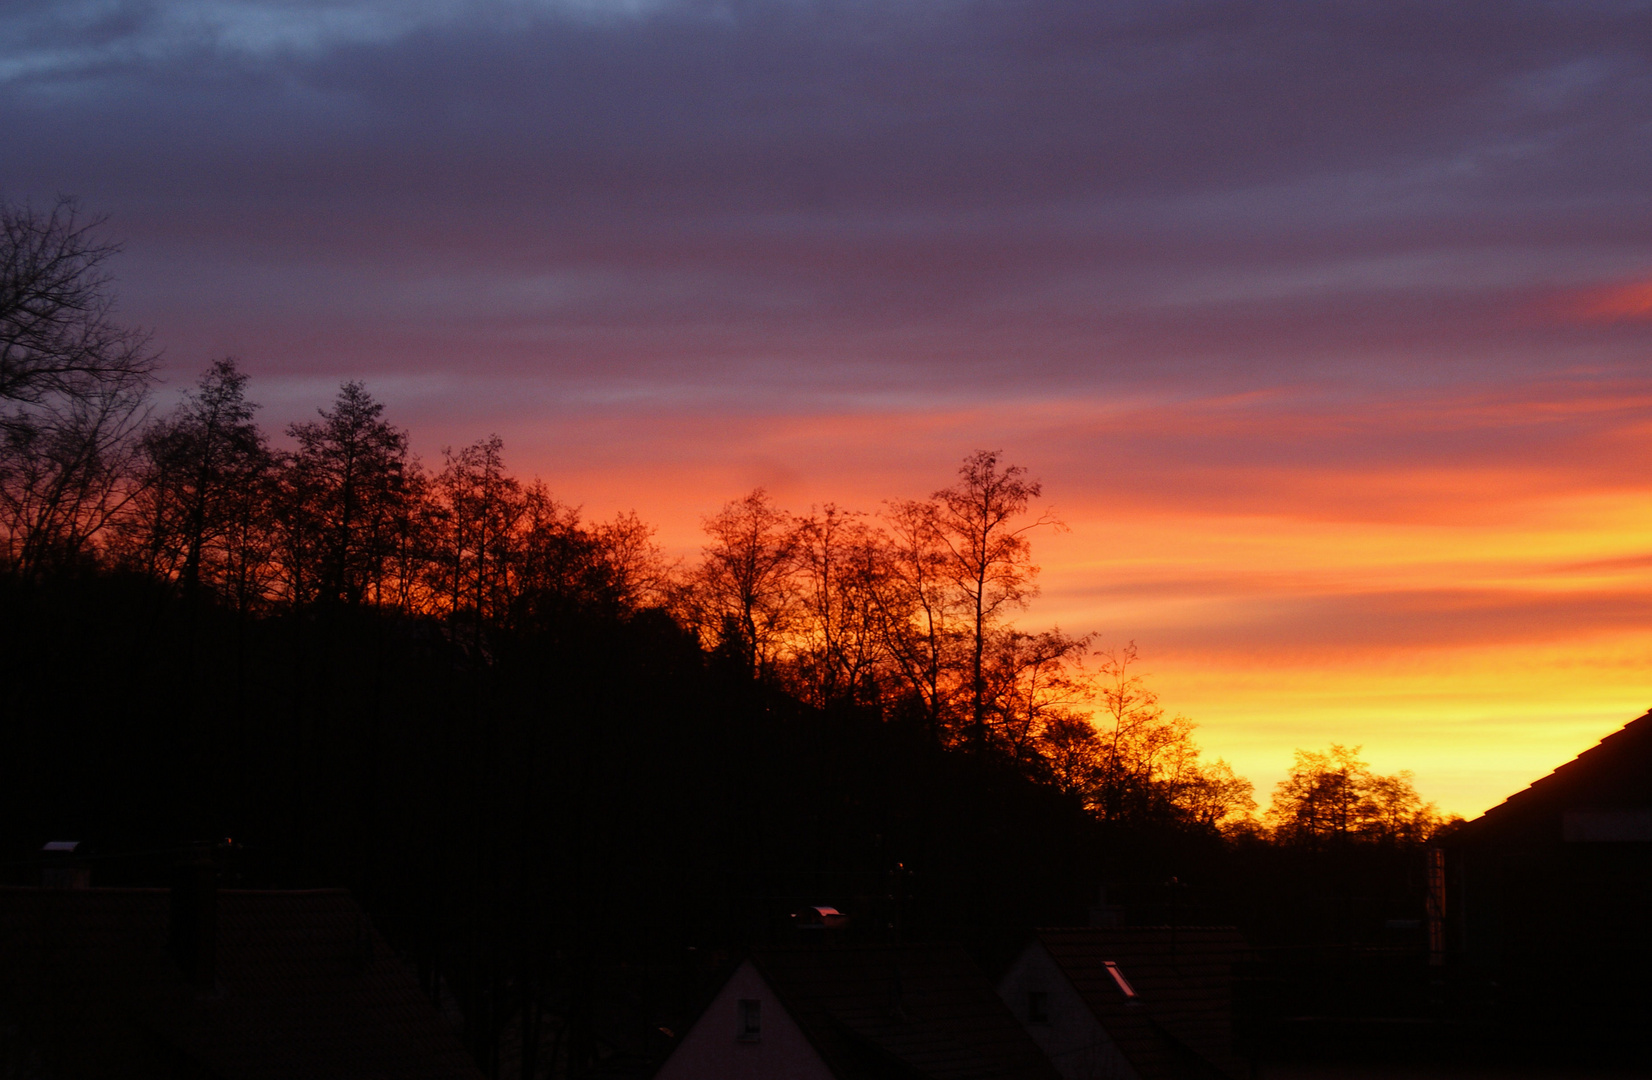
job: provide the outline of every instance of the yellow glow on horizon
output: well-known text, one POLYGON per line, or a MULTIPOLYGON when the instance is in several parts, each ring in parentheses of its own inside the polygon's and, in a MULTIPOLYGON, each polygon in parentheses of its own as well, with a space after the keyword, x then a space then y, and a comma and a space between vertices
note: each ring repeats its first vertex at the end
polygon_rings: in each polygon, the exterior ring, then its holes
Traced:
POLYGON ((1300 520, 1266 516, 1170 514, 1110 519, 1111 551, 1083 539, 1102 534, 1102 518, 1075 522, 1072 533, 1043 541, 1045 594, 1036 613, 1071 630, 1099 629, 1105 642, 1137 640, 1166 705, 1195 719, 1207 755, 1223 757, 1256 783, 1261 802, 1289 764, 1291 749, 1358 743, 1378 770, 1413 769, 1421 791, 1449 812, 1475 815, 1560 764, 1652 706, 1652 626, 1589 619, 1627 597, 1652 597, 1652 500, 1635 491, 1553 497, 1511 510, 1498 521, 1453 525, 1300 520))

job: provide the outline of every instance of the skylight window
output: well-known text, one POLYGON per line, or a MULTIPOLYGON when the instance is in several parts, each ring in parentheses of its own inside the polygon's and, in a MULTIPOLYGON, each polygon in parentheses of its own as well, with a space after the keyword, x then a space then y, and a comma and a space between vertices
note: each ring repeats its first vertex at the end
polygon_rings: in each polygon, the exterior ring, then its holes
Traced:
POLYGON ((1105 967, 1124 996, 1133 999, 1138 995, 1114 961, 1105 961, 1105 967))

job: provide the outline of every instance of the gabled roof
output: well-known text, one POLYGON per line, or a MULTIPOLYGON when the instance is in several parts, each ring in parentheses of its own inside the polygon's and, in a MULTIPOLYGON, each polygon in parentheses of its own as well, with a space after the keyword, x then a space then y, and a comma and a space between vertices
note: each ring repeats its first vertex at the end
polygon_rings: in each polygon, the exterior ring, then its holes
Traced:
POLYGON ((67 1075, 144 1075, 152 1071, 219 1079, 396 1077, 408 1080, 478 1080, 481 1074, 345 890, 278 891, 218 891, 216 977, 212 989, 193 986, 166 950, 170 901, 167 889, 0 889, 0 1007, 33 1032, 36 1044, 60 1039, 75 1060, 67 1075))
POLYGON ((1564 810, 1583 807, 1606 808, 1645 807, 1652 802, 1652 710, 1604 738, 1595 746, 1516 793, 1465 826, 1461 839, 1471 842, 1511 830, 1521 832, 1537 826, 1553 832, 1552 839, 1559 840, 1559 816, 1564 810))
POLYGON ((754 953, 751 960, 836 1076, 843 1080, 866 1078, 953 1080, 1057 1080, 1057 1074, 965 952, 954 945, 849 945, 766 949, 754 953))
POLYGON ((1232 965, 1248 957, 1248 946, 1237 930, 1230 927, 1104 927, 1038 929, 1036 937, 1144 1080, 1244 1075, 1244 1068, 1232 1049, 1232 965), (1128 998, 1109 968, 1111 962, 1137 995, 1128 998))

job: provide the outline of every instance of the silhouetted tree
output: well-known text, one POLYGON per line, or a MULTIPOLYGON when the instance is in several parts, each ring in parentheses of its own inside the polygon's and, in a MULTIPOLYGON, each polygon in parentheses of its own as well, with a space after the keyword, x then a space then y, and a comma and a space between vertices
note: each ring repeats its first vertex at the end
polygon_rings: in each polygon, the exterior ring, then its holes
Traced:
POLYGON ((263 502, 267 500, 275 462, 254 419, 257 406, 245 399, 246 377, 231 358, 215 361, 174 413, 145 430, 139 446, 141 484, 127 530, 146 570, 164 580, 176 581, 187 595, 203 585, 232 597, 244 608, 262 591, 270 556, 263 502))
MULTIPOLYGON (((120 248, 97 235, 104 219, 83 217, 74 198, 60 198, 49 211, 39 212, 25 206, 0 205, 0 404, 43 405, 55 401, 77 401, 97 412, 111 400, 127 400, 147 389, 156 363, 146 333, 118 325, 112 318, 114 303, 111 280, 103 266, 120 248)), ((0 413, 7 424, 18 422, 19 412, 0 413)))
POLYGON ((107 529, 135 495, 133 441, 143 419, 141 389, 134 386, 93 386, 76 395, 51 398, 35 404, 24 414, 14 414, 0 433, 0 538, 5 565, 24 578, 85 565, 93 561, 107 529))
POLYGON ((1037 591, 1027 534, 1040 527, 1060 525, 1047 512, 1029 521, 1022 520, 1041 491, 1040 483, 1025 478, 1026 470, 1020 466, 1000 466, 997 451, 976 451, 959 467, 957 483, 934 493, 934 529, 950 556, 943 565, 949 581, 964 595, 968 608, 970 643, 968 678, 970 739, 983 751, 987 743, 988 692, 986 662, 989 637, 1006 611, 1021 608, 1037 591))
POLYGON ((1290 774, 1278 783, 1266 819, 1279 843, 1313 848, 1359 840, 1395 843, 1421 842, 1441 820, 1434 804, 1424 804, 1415 790, 1408 770, 1389 776, 1376 776, 1359 756, 1360 748, 1333 744, 1324 752, 1297 750, 1290 774))
POLYGON ((670 573, 659 546, 654 542, 655 528, 645 522, 633 511, 620 512, 612 521, 595 526, 593 536, 607 570, 607 584, 615 603, 623 610, 635 611, 663 607, 668 603, 670 573))
POLYGON ((479 624, 499 625, 509 612, 516 586, 518 528, 528 511, 520 483, 504 471, 501 439, 496 435, 459 450, 444 449, 445 468, 433 479, 430 548, 431 589, 452 616, 468 611, 479 624))
POLYGON ((1139 654, 1133 642, 1121 648, 1102 651, 1097 683, 1099 729, 1090 792, 1091 802, 1099 816, 1110 821, 1140 824, 1148 822, 1178 822, 1216 828, 1247 818, 1255 806, 1249 782, 1235 776, 1226 762, 1220 759, 1206 766, 1192 734, 1196 724, 1182 716, 1166 716, 1156 692, 1147 686, 1145 675, 1138 670, 1139 654))
POLYGON ((963 595, 953 588, 948 574, 950 553, 941 536, 934 502, 904 499, 887 505, 883 565, 874 597, 880 635, 895 682, 936 737, 947 737, 956 725, 961 694, 968 693, 959 677, 965 655, 963 595))
POLYGON ((1064 721, 1085 716, 1093 690, 1081 663, 1091 636, 1073 637, 1057 629, 1031 634, 1011 628, 1000 628, 991 633, 984 677, 987 690, 986 720, 990 745, 1009 758, 1024 765, 1037 767, 1042 761, 1047 733, 1064 730, 1064 721))
POLYGON ((879 673, 886 656, 878 600, 888 570, 885 538, 866 524, 861 515, 828 503, 823 509, 796 521, 793 545, 799 589, 796 629, 792 636, 791 684, 800 697, 822 707, 841 702, 878 703, 879 673))
POLYGON ((573 614, 600 612, 612 614, 628 609, 633 595, 643 596, 657 573, 649 567, 652 546, 622 523, 614 533, 602 534, 583 525, 577 510, 556 500, 542 481, 535 480, 523 491, 523 512, 516 537, 517 553, 515 620, 519 625, 545 628, 573 614), (608 547, 604 537, 614 539, 614 548, 608 547))
POLYGON ((283 470, 283 560, 289 597, 294 603, 403 603, 412 584, 418 544, 413 536, 424 478, 408 453, 406 433, 382 419, 383 408, 358 381, 344 383, 331 409, 318 410, 321 420, 292 424, 287 433, 299 443, 283 470))
POLYGON ((115 323, 113 290, 104 265, 119 247, 97 236, 102 220, 82 218, 75 200, 63 197, 47 212, 0 203, 0 528, 5 564, 28 577, 58 567, 82 565, 95 556, 104 531, 132 497, 130 440, 139 425, 155 362, 146 334, 115 323))
POLYGON ((1137 648, 1133 642, 1119 649, 1103 651, 1099 679, 1101 753, 1094 797, 1099 814, 1106 819, 1119 821, 1144 801, 1140 789, 1152 778, 1142 772, 1144 749, 1164 740, 1156 731, 1166 724, 1157 694, 1146 685, 1144 674, 1135 669, 1138 662, 1137 648))
POLYGON ((736 656, 758 679, 768 676, 774 668, 785 636, 796 619, 798 595, 794 576, 797 539, 790 514, 773 506, 767 493, 761 488, 729 503, 702 524, 709 538, 699 567, 688 583, 686 610, 690 619, 720 647, 736 656))
POLYGON ((1064 793, 1078 797, 1088 809, 1096 809, 1095 795, 1105 756, 1103 743, 1089 717, 1076 713, 1053 717, 1046 725, 1040 748, 1050 780, 1064 793))
POLYGON ((1257 806, 1254 796, 1254 786, 1248 779, 1236 775, 1226 761, 1219 758, 1215 762, 1186 770, 1176 781, 1175 804, 1194 824, 1231 833, 1236 830, 1242 835, 1257 827, 1253 814, 1257 806))

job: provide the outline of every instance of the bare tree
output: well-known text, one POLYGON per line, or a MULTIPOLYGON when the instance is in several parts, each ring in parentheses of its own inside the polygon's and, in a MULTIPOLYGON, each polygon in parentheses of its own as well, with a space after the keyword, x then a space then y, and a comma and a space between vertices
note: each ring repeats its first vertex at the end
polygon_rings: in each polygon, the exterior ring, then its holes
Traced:
POLYGON ((82 396, 54 398, 31 410, 26 422, 8 424, 0 434, 0 534, 5 562, 12 571, 26 577, 83 564, 95 555, 97 539, 134 496, 133 439, 142 422, 142 397, 139 388, 97 387, 82 396))
POLYGON ((103 266, 119 247, 98 237, 102 220, 82 217, 74 200, 63 198, 45 213, 26 206, 0 205, 0 518, 6 561, 14 571, 31 574, 96 555, 100 533, 128 503, 134 490, 130 473, 132 437, 139 427, 155 363, 146 334, 114 323, 111 281, 103 266))
POLYGON ((431 554, 433 592, 445 598, 445 607, 451 616, 467 612, 481 624, 503 621, 513 598, 517 529, 528 510, 520 483, 504 471, 501 439, 496 435, 456 451, 444 449, 445 467, 435 478, 431 554))
POLYGON ((257 405, 245 400, 246 377, 231 358, 215 361, 173 414, 148 428, 140 441, 141 487, 126 532, 133 533, 146 570, 164 579, 176 580, 188 596, 204 585, 245 599, 253 567, 268 558, 238 549, 260 541, 249 528, 250 499, 266 494, 275 462, 254 419, 257 405))
POLYGON ((717 640, 720 647, 734 651, 758 678, 772 674, 784 636, 791 628, 797 596, 793 578, 796 539, 790 514, 772 505, 767 493, 759 487, 741 499, 731 501, 703 523, 710 542, 704 547, 702 564, 691 582, 691 620, 717 640))
POLYGON ((906 500, 889 504, 883 516, 887 524, 883 571, 879 576, 874 597, 881 640, 894 676, 937 736, 945 736, 956 723, 959 695, 966 690, 958 678, 966 617, 961 594, 951 586, 950 567, 951 553, 940 534, 937 507, 930 501, 906 500))
POLYGON ((953 585, 963 593, 968 606, 972 639, 969 665, 970 737, 978 748, 985 749, 987 733, 988 690, 985 669, 987 645, 991 631, 1007 610, 1023 607, 1037 592, 1028 536, 1037 527, 1062 527, 1059 521, 1048 513, 1026 520, 1031 502, 1041 495, 1041 484, 1028 478, 1022 466, 1000 466, 999 452, 982 450, 968 456, 959 468, 957 483, 933 494, 936 533, 948 550, 947 573, 953 585))
POLYGON ((877 670, 884 657, 882 626, 877 600, 888 562, 884 538, 864 522, 863 515, 829 504, 795 523, 795 565, 801 591, 797 629, 793 635, 792 662, 798 693, 818 706, 850 700, 869 701, 876 698, 877 670))
POLYGON ((644 522, 633 510, 617 514, 613 520, 594 527, 594 538, 608 571, 609 581, 614 600, 624 609, 633 611, 661 607, 667 602, 669 568, 654 537, 656 529, 644 522))
POLYGON ((1099 732, 1095 746, 1087 748, 1092 756, 1089 801, 1097 815, 1109 821, 1172 821, 1224 830, 1239 821, 1248 821, 1255 806, 1250 781, 1235 776, 1225 760, 1205 764, 1193 735, 1196 725, 1184 716, 1167 715, 1139 667, 1138 649, 1133 641, 1123 647, 1100 651, 1097 686, 1099 732))
POLYGON ((605 606, 613 600, 614 572, 607 566, 594 534, 581 523, 578 509, 557 501, 543 482, 536 479, 523 491, 524 510, 516 541, 517 551, 515 620, 528 622, 543 621, 567 610, 605 606))
POLYGON ((991 745, 1009 758, 1026 765, 1040 762, 1046 735, 1053 730, 1065 731, 1064 720, 1079 716, 1092 694, 1091 681, 1081 663, 1092 636, 1072 637, 1057 628, 1033 634, 1007 627, 991 634, 985 672, 988 699, 987 720, 991 745))
POLYGON ((246 613, 264 606, 272 599, 279 576, 278 537, 275 516, 279 504, 280 480, 276 470, 277 460, 274 454, 267 456, 262 471, 247 475, 244 482, 225 490, 219 508, 220 516, 219 564, 217 568, 217 583, 222 596, 232 602, 237 612, 246 613))
POLYGON ((156 361, 146 333, 118 325, 111 316, 114 304, 110 277, 103 266, 120 248, 98 236, 104 219, 84 217, 73 198, 60 198, 48 212, 38 212, 26 206, 0 205, 0 401, 37 405, 59 398, 86 402, 96 395, 126 397, 148 386, 156 361))
POLYGON ((1103 818, 1116 819, 1124 816, 1132 785, 1137 775, 1135 745, 1147 731, 1163 722, 1163 712, 1156 693, 1146 686, 1145 676, 1137 669, 1138 655, 1135 643, 1131 642, 1122 648, 1105 650, 1098 654, 1103 661, 1100 670, 1101 738, 1104 745, 1097 787, 1097 804, 1103 818))

